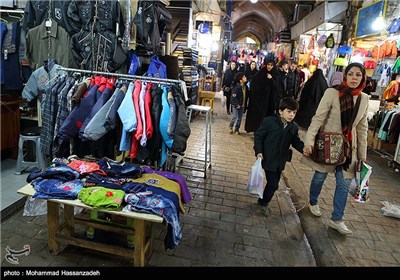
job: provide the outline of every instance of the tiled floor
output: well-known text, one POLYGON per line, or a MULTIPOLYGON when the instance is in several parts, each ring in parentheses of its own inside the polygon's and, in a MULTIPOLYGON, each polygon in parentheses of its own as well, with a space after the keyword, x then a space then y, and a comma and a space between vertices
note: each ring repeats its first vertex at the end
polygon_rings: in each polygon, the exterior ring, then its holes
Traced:
POLYGON ((25 200, 24 196, 17 193, 17 190, 27 184, 26 179, 29 173, 30 172, 22 172, 21 175, 14 175, 16 164, 16 160, 9 158, 1 161, 1 181, 0 185, 1 193, 1 218, 3 219, 14 212, 14 207, 19 208, 21 204, 23 204, 25 200))

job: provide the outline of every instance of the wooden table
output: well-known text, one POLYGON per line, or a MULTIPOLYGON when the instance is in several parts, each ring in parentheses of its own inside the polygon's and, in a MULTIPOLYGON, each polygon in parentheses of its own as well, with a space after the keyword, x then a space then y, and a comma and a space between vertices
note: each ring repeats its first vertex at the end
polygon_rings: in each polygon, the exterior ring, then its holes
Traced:
MULTIPOLYGON (((72 245, 112 254, 128 258, 129 260, 133 261, 134 266, 145 266, 146 258, 150 256, 152 239, 151 231, 153 223, 163 223, 163 218, 157 215, 135 212, 112 211, 100 209, 96 209, 83 203, 79 199, 74 200, 48 199, 47 204, 48 244, 50 253, 56 256, 60 251, 60 244, 72 245), (113 245, 101 243, 76 236, 74 234, 76 224, 80 224, 107 231, 128 235, 134 235, 134 249, 121 247, 113 245), (74 207, 80 207, 127 218, 131 222, 127 222, 128 227, 104 223, 81 217, 74 216, 74 207), (64 221, 60 223, 59 209, 62 204, 64 207, 64 221)), ((28 196, 32 196, 35 192, 32 185, 28 184, 17 191, 19 193, 28 196)))

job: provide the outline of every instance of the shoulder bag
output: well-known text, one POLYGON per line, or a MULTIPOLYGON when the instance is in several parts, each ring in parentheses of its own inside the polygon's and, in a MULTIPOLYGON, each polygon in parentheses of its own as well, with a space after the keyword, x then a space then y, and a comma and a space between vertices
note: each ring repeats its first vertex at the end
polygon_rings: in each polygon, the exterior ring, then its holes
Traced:
MULTIPOLYGON (((319 131, 315 137, 314 146, 313 152, 311 156, 313 161, 320 164, 329 165, 339 165, 344 163, 351 152, 350 143, 346 139, 344 135, 340 132, 323 132, 319 131)), ((349 127, 351 128, 353 124, 359 108, 361 99, 361 94, 357 99, 353 112, 352 118, 349 127)))

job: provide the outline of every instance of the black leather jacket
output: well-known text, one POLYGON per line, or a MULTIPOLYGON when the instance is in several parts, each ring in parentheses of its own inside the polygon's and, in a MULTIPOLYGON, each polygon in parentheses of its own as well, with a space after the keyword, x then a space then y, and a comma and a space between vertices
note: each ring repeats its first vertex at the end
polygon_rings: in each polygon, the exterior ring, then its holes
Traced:
POLYGON ((68 15, 71 25, 77 33, 71 39, 72 53, 77 64, 83 69, 88 69, 97 71, 114 72, 120 68, 123 63, 117 63, 116 54, 116 50, 118 43, 118 38, 116 34, 116 26, 119 25, 119 34, 123 34, 125 28, 121 8, 118 0, 72 0, 68 8, 68 15), (97 20, 93 20, 96 14, 96 3, 97 5, 97 20))
POLYGON ((94 27, 94 32, 106 31, 112 31, 115 35, 116 31, 116 24, 119 23, 119 34, 123 34, 125 29, 120 3, 116 0, 72 0, 68 7, 68 18, 72 27, 76 34, 82 30, 89 31, 94 27), (95 25, 93 26, 94 21, 94 17, 96 13, 95 3, 97 3, 97 18, 95 25))
POLYGON ((114 58, 114 54, 118 40, 117 36, 112 31, 102 31, 94 34, 93 38, 91 32, 82 30, 82 31, 74 35, 71 39, 71 46, 74 59, 81 69, 87 69, 97 71, 114 72, 120 68, 123 64, 117 64, 114 58))

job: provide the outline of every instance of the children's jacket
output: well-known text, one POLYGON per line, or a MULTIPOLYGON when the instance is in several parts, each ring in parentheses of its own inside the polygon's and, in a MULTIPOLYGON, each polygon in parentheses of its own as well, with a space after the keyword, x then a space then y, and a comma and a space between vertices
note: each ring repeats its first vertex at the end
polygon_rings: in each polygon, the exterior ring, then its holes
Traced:
POLYGON ((272 172, 281 172, 285 167, 286 162, 291 160, 292 151, 289 149, 290 145, 303 154, 304 143, 300 139, 298 135, 298 125, 293 122, 288 123, 285 129, 283 123, 279 115, 277 114, 264 118, 260 126, 254 135, 254 147, 255 155, 262 152, 264 160, 262 161, 263 169, 272 172))

